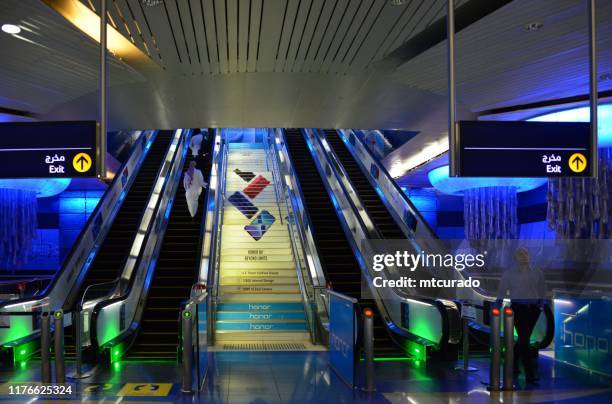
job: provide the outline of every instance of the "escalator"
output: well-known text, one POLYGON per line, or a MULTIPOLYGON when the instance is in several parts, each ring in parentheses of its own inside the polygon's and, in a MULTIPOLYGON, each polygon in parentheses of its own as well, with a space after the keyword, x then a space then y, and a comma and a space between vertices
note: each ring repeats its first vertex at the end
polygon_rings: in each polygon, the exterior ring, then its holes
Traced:
POLYGON ((368 180, 340 137, 336 130, 324 130, 326 140, 333 149, 336 155, 339 159, 353 186, 357 192, 360 199, 363 203, 369 216, 384 239, 405 239, 406 237, 388 210, 371 184, 368 180))
MULTIPOLYGON (((112 283, 120 275, 127 258, 152 189, 173 135, 173 131, 159 131, 145 159, 140 168, 132 186, 129 191, 107 235, 89 269, 78 293, 75 297, 80 300, 88 287, 86 301, 105 296, 112 287, 112 283)), ((68 327, 65 331, 65 353, 67 357, 75 357, 75 344, 73 327, 68 327)))
MULTIPOLYGON (((199 263, 200 230, 202 217, 202 206, 199 206, 198 213, 193 219, 189 213, 182 183, 177 188, 164 238, 147 298, 136 339, 124 358, 126 360, 176 360, 179 341, 179 315, 182 302, 189 299, 191 288, 197 278, 199 263)), ((202 167, 198 166, 207 182, 210 174, 210 167, 202 167)), ((210 144, 202 144, 202 151, 209 152, 210 144)), ((187 170, 190 160, 186 159, 183 169, 183 173, 187 170)), ((201 199, 206 195, 203 191, 201 199)))
MULTIPOLYGON (((318 253, 323 267, 333 290, 359 300, 361 305, 370 307, 375 311, 374 334, 375 339, 374 348, 376 358, 404 356, 404 352, 391 338, 374 301, 361 298, 361 270, 342 228, 333 203, 328 194, 310 153, 305 139, 299 129, 286 129, 285 137, 291 157, 304 197, 304 203, 309 215, 318 253)), ((386 225, 385 234, 395 234, 392 226, 386 225)), ((370 198, 371 206, 374 206, 374 198, 370 198)))

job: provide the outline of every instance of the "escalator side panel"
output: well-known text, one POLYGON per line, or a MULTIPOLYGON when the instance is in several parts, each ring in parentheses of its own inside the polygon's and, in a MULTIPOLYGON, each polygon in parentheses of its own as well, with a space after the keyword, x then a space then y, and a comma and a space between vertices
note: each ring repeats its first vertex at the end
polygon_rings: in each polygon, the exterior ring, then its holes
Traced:
MULTIPOLYGON (((172 139, 172 131, 160 131, 152 145, 147 156, 140 169, 104 241, 100 247, 96 256, 90 266, 85 279, 76 298, 81 301, 84 291, 89 287, 86 298, 87 300, 105 295, 110 289, 112 284, 121 274, 139 225, 141 217, 146 207, 149 195, 157 177, 158 171, 172 139), (100 284, 104 283, 99 286, 90 286, 100 284)), ((75 341, 73 327, 69 326, 65 332, 65 341, 66 357, 75 356, 75 341)))

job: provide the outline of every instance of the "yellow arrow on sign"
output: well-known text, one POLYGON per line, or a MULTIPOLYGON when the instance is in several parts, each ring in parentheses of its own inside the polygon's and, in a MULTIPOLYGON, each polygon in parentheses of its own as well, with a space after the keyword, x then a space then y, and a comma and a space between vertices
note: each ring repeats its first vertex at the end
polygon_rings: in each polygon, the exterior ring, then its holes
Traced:
POLYGON ((573 172, 577 173, 581 173, 586 169, 587 165, 587 158, 581 153, 575 153, 570 156, 568 162, 569 167, 573 172))
POLYGON ((86 153, 81 152, 83 153, 78 153, 73 159, 73 166, 76 171, 82 173, 89 171, 92 165, 92 158, 86 153))

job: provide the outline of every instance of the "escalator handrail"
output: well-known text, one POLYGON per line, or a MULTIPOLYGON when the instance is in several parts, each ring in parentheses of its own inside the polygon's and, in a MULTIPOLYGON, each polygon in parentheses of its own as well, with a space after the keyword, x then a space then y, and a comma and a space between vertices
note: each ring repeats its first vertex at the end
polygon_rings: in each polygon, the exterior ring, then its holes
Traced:
MULTIPOLYGON (((210 143, 210 158, 211 168, 208 177, 204 179, 208 185, 206 191, 202 212, 200 227, 200 231, 198 243, 198 256, 200 259, 198 267, 198 275, 195 283, 192 288, 200 284, 200 277, 202 261, 203 253, 204 255, 206 229, 208 214, 208 210, 210 195, 212 168, 216 137, 212 136, 210 143)), ((210 127, 208 131, 209 137, 212 133, 212 129, 210 127)))
MULTIPOLYGON (((361 229, 372 239, 383 239, 382 235, 370 218, 360 197, 346 172, 330 144, 326 141, 328 148, 325 147, 322 140, 324 138, 317 129, 312 129, 313 137, 318 143, 324 152, 323 154, 327 163, 332 169, 343 193, 348 196, 347 200, 356 219, 361 229)), ((306 134, 308 133, 306 129, 306 134)))
POLYGON ((212 234, 206 281, 208 286, 207 305, 207 312, 208 316, 207 327, 208 343, 214 344, 216 307, 218 298, 220 279, 219 273, 220 263, 220 254, 222 235, 223 217, 225 202, 229 145, 222 130, 217 128, 217 134, 219 138, 220 146, 217 163, 218 168, 217 175, 217 186, 218 192, 215 196, 215 215, 212 230, 212 234))
POLYGON ((300 211, 300 204, 302 208, 302 214, 294 214, 298 224, 297 226, 302 244, 307 247, 307 253, 310 253, 313 262, 312 266, 314 270, 316 281, 313 277, 312 271, 310 271, 310 280, 314 287, 325 287, 327 284, 326 276, 322 266, 318 252, 315 245, 308 242, 308 238, 306 233, 310 234, 314 241, 314 236, 312 232, 313 227, 309 212, 305 207, 305 199, 300 182, 292 162, 292 158, 287 147, 285 130, 277 129, 276 133, 279 139, 280 145, 274 144, 278 154, 282 154, 287 161, 287 175, 292 180, 291 185, 291 189, 295 197, 291 199, 293 205, 293 199, 295 198, 298 205, 296 211, 300 211))
POLYGON ((86 279, 84 269, 88 269, 90 264, 96 256, 99 247, 103 242, 111 225, 116 217, 125 198, 125 193, 129 191, 142 165, 148 154, 151 145, 157 136, 158 131, 141 131, 140 139, 135 142, 129 156, 122 165, 106 190, 75 241, 62 266, 41 294, 25 298, 16 299, 0 303, 0 311, 6 308, 22 305, 24 310, 29 302, 33 306, 41 306, 36 302, 41 302, 48 298, 55 289, 60 281, 70 268, 74 267, 71 261, 84 240, 85 236, 91 233, 101 210, 108 206, 111 212, 102 225, 97 236, 93 241, 93 245, 88 254, 82 254, 82 258, 87 257, 86 261, 80 266, 80 270, 70 275, 75 279, 63 281, 66 285, 70 285, 62 301, 54 305, 53 310, 65 306, 65 301, 72 295, 75 287, 86 279), (107 201, 111 194, 121 181, 123 171, 133 163, 133 169, 126 182, 122 187, 117 201, 113 204, 107 201), (143 149, 137 149, 142 142, 143 149), (138 155, 138 160, 134 163, 133 161, 138 155), (136 152, 141 152, 140 156, 136 152))
MULTIPOLYGON (((198 274, 196 284, 192 285, 192 288, 189 299, 183 303, 183 309, 193 304, 198 304, 200 299, 206 299, 207 305, 207 318, 211 319, 213 315, 211 308, 211 292, 208 288, 208 281, 211 276, 211 262, 215 262, 217 253, 213 246, 215 246, 220 229, 218 229, 218 207, 223 202, 219 200, 221 192, 221 175, 223 175, 223 161, 225 145, 225 141, 221 137, 221 133, 219 129, 215 129, 209 128, 209 134, 213 134, 211 145, 211 165, 207 192, 202 215, 202 220, 199 244, 199 263, 198 274), (196 287, 201 287, 202 284, 207 291, 202 298, 202 294, 193 298, 193 292, 196 287)), ((212 331, 210 320, 206 323, 209 337, 212 331)), ((179 333, 182 329, 179 325, 179 333)))
MULTIPOLYGON (((150 221, 147 226, 147 230, 139 250, 138 257, 129 276, 128 285, 112 292, 103 301, 97 302, 91 311, 90 324, 90 339, 94 352, 98 352, 123 340, 134 334, 138 329, 133 325, 138 323, 139 316, 144 308, 144 302, 147 296, 151 278, 155 269, 153 265, 158 256, 168 222, 168 213, 172 206, 182 173, 181 169, 184 163, 191 131, 182 130, 174 153, 168 165, 162 164, 158 172, 158 177, 167 166, 166 176, 163 184, 159 191, 159 197, 152 212, 150 221), (112 305, 128 302, 130 300, 135 300, 134 307, 131 313, 124 315, 131 319, 125 329, 120 329, 118 335, 105 342, 100 347, 98 335, 98 328, 99 316, 104 309, 112 305), (134 297, 135 284, 138 279, 142 279, 143 285, 141 291, 134 297), (143 254, 148 248, 152 248, 151 255, 145 263, 143 254), (152 234, 151 229, 159 228, 156 239, 151 241, 152 234), (165 200, 166 206, 161 209, 165 200)), ((151 191, 151 197, 157 184, 154 184, 151 191)), ((172 147, 173 141, 171 141, 168 150, 172 147)))
MULTIPOLYGON (((385 167, 374 155, 369 148, 365 146, 360 138, 355 134, 355 130, 351 129, 347 129, 353 132, 354 139, 360 144, 361 149, 365 151, 376 165, 380 173, 384 176, 389 179, 389 183, 391 183, 395 191, 405 203, 408 208, 410 213, 417 219, 417 223, 425 228, 428 236, 434 239, 438 239, 436 234, 417 208, 414 205, 408 196, 404 193, 385 167)), ((362 165, 362 162, 354 155, 349 141, 344 133, 345 129, 341 129, 337 131, 343 142, 353 157, 362 168, 363 173, 367 171, 362 165)), ((415 238, 417 234, 413 231, 415 238)), ((386 207, 391 210, 389 206, 386 207)))

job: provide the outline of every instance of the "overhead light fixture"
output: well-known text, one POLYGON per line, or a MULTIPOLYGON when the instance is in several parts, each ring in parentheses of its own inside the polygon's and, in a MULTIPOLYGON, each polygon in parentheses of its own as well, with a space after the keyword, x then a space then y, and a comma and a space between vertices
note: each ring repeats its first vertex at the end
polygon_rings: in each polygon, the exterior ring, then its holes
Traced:
POLYGON ((21 32, 21 28, 19 26, 12 24, 3 24, 1 28, 3 32, 13 35, 19 34, 21 32))
POLYGON ((161 5, 163 2, 163 0, 142 0, 142 4, 147 7, 153 7, 161 5))
POLYGON ((531 22, 527 24, 524 26, 524 30, 527 32, 532 32, 540 30, 544 25, 543 23, 539 21, 534 21, 536 22, 531 22))
MULTIPOLYGON (((83 3, 78 0, 42 0, 48 5, 60 14, 80 30, 95 41, 100 43, 100 17, 83 3)), ((107 24, 107 45, 109 52, 117 57, 132 63, 149 63, 150 59, 137 47, 110 24, 107 24)))
POLYGON ((407 0, 390 0, 390 3, 395 6, 400 6, 405 4, 409 1, 407 0))

